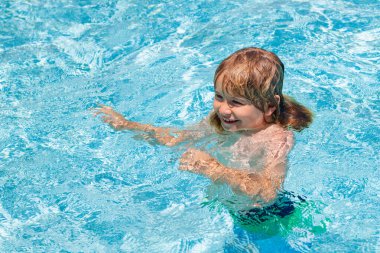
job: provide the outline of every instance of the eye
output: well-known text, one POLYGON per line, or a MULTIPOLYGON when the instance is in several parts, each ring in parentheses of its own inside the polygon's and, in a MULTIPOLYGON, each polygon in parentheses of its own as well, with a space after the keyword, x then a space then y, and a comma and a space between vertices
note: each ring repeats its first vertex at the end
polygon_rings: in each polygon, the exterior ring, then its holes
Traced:
POLYGON ((244 103, 240 101, 236 100, 233 100, 231 101, 233 105, 235 105, 239 106, 244 105, 244 103))
POLYGON ((223 96, 219 94, 215 94, 215 99, 219 101, 222 101, 223 100, 223 96))

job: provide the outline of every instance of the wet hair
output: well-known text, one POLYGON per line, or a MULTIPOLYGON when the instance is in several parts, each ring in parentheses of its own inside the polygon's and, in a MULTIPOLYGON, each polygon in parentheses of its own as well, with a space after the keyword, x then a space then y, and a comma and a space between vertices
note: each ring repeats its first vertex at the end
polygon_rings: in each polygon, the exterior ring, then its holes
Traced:
MULTIPOLYGON (((284 65, 278 57, 273 53, 259 48, 249 47, 237 51, 223 60, 216 70, 214 78, 214 88, 216 88, 216 81, 221 77, 222 91, 232 96, 243 97, 251 101, 254 106, 264 112, 270 107, 275 106, 276 108, 272 114, 270 120, 266 122, 278 124, 285 128, 290 128, 299 131, 309 126, 312 122, 313 115, 311 111, 292 98, 282 94, 282 90, 284 78, 284 65), (280 96, 280 102, 277 101, 275 95, 280 96)), ((214 127, 217 132, 222 133, 224 132, 221 122, 215 111, 210 114, 210 124, 214 127)))

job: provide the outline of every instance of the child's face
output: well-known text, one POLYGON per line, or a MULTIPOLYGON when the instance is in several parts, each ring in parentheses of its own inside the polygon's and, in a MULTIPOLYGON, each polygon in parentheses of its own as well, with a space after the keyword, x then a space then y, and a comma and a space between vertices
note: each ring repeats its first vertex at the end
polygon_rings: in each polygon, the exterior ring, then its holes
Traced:
POLYGON ((232 132, 243 130, 248 130, 256 132, 265 128, 269 125, 265 120, 265 114, 251 103, 249 100, 243 97, 235 97, 230 95, 223 92, 221 82, 218 82, 220 77, 216 82, 214 102, 213 106, 216 113, 221 121, 222 126, 224 130, 232 132))

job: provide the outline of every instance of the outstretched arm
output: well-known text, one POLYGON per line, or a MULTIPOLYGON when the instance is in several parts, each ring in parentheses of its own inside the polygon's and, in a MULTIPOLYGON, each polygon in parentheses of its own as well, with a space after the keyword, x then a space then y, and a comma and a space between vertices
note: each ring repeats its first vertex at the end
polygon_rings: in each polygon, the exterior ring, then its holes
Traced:
POLYGON ((93 110, 95 110, 95 116, 101 114, 102 116, 102 120, 116 130, 132 130, 145 132, 150 134, 160 143, 169 146, 173 146, 185 140, 191 136, 186 130, 176 130, 168 128, 157 127, 152 125, 135 122, 128 120, 122 115, 109 106, 101 105, 93 110))

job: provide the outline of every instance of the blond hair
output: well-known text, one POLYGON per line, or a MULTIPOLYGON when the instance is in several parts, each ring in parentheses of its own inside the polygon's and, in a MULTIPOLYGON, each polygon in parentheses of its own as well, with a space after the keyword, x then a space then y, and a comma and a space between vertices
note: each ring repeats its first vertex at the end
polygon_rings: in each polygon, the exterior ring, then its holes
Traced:
MULTIPOLYGON (((251 101, 253 105, 264 112, 270 107, 275 106, 276 110, 272 113, 271 118, 268 123, 275 123, 287 128, 292 128, 295 130, 300 131, 310 125, 312 121, 312 112, 289 96, 282 95, 282 91, 284 76, 284 65, 278 57, 274 53, 258 48, 251 47, 239 50, 223 60, 216 70, 214 78, 214 86, 215 88, 217 78, 222 77, 222 87, 223 91, 232 96, 236 96, 243 97, 251 101), (280 102, 277 101, 275 95, 280 96, 280 102)), ((220 119, 213 111, 210 117, 210 124, 220 133, 224 132, 220 119)))

